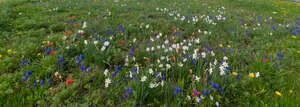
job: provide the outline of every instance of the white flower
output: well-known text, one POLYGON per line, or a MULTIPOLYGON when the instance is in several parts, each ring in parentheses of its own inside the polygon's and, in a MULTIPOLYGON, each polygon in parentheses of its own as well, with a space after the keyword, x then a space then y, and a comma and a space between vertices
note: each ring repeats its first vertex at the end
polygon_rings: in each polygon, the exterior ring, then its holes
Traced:
POLYGON ((155 86, 155 84, 151 83, 149 84, 149 88, 154 88, 155 86))
POLYGON ((153 75, 153 71, 150 67, 149 72, 149 74, 153 75))
POLYGON ((109 71, 108 69, 105 69, 104 74, 106 77, 109 71))
POLYGON ((84 44, 87 45, 88 43, 88 41, 86 40, 84 40, 84 44))
POLYGON ((223 58, 223 60, 227 61, 225 60, 229 59, 225 56, 223 58))
POLYGON ((260 75, 258 71, 256 74, 255 72, 255 76, 257 79, 260 75))
POLYGON ((204 59, 206 57, 206 53, 204 52, 201 53, 201 54, 204 59))
POLYGON ((199 97, 195 97, 197 98, 195 99, 197 103, 200 103, 201 99, 199 97))
POLYGON ((147 30, 149 28, 149 24, 147 24, 146 27, 147 30))
POLYGON ((198 83, 200 79, 198 76, 195 76, 195 79, 198 83))
POLYGON ((95 46, 97 43, 98 45, 98 41, 94 41, 95 46))
POLYGON ((218 107, 219 106, 219 102, 216 102, 216 106, 218 107))
POLYGON ((105 87, 107 88, 111 82, 111 80, 112 79, 108 78, 106 79, 105 80, 105 87))
POLYGON ((81 28, 86 28, 87 26, 85 21, 83 24, 83 27, 81 28))
POLYGON ((171 67, 171 65, 170 64, 166 64, 166 69, 170 69, 171 67))
POLYGON ((147 52, 151 50, 150 49, 148 46, 146 49, 147 52))
POLYGON ((210 75, 213 71, 212 68, 210 68, 209 71, 210 75))
POLYGON ((101 51, 103 51, 107 48, 105 46, 102 46, 101 51))
POLYGON ((214 56, 215 56, 215 54, 212 50, 211 52, 211 55, 214 56))
POLYGON ((134 43, 136 40, 136 38, 134 38, 133 41, 134 43))
POLYGON ((78 33, 82 34, 84 31, 82 30, 78 30, 78 33))
POLYGON ((160 64, 159 67, 162 68, 163 66, 163 64, 160 64))
POLYGON ((164 85, 164 81, 162 81, 161 84, 162 88, 164 85))
POLYGON ((214 99, 213 96, 210 95, 210 100, 213 100, 214 99))
POLYGON ((179 67, 183 67, 183 65, 181 62, 179 63, 178 64, 179 67))
POLYGON ((147 78, 148 77, 144 76, 141 78, 141 82, 145 82, 147 78))
POLYGON ((191 100, 191 98, 188 94, 187 99, 190 100, 191 100))
POLYGON ((108 46, 109 44, 108 40, 107 42, 106 40, 104 43, 104 46, 108 46))

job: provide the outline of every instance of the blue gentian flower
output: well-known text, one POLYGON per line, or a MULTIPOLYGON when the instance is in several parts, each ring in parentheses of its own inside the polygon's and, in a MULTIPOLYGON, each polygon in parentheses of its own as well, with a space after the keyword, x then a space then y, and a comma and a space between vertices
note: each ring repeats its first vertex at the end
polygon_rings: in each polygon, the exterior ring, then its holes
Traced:
POLYGON ((116 69, 120 71, 122 70, 122 66, 118 65, 117 67, 116 65, 116 69))
POLYGON ((32 75, 32 71, 28 70, 27 71, 27 75, 32 75))
POLYGON ((43 85, 44 84, 44 80, 41 80, 40 83, 40 85, 43 85))

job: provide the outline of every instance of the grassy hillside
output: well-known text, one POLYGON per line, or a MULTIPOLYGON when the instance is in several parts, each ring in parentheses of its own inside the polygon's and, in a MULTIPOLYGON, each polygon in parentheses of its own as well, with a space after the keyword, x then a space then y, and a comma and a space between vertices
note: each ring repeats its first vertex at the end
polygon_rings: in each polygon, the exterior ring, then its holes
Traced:
POLYGON ((0 0, 0 105, 5 106, 122 106, 249 106, 282 106, 295 107, 299 106, 300 48, 299 43, 300 27, 300 5, 296 2, 277 0, 9 0, 0 0))

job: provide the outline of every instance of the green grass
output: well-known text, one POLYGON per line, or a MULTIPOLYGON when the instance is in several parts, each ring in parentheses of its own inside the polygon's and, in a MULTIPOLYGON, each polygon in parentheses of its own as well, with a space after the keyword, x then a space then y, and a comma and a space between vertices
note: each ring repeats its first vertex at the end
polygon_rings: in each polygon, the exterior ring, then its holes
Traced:
POLYGON ((295 107, 299 106, 299 76, 300 57, 299 34, 293 36, 291 32, 300 29, 298 24, 300 16, 299 6, 294 2, 266 0, 130 0, 114 2, 109 0, 44 0, 40 2, 36 0, 0 0, 0 106, 18 106, 22 105, 41 106, 175 106, 216 106, 216 101, 222 106, 288 106, 295 107), (191 57, 195 49, 199 49, 199 57, 202 52, 206 52, 208 61, 213 62, 227 56, 230 71, 223 76, 219 76, 219 64, 212 74, 207 78, 205 74, 208 74, 210 66, 203 58, 197 59, 194 65, 192 58, 188 58, 186 63, 182 60, 188 53, 191 57), (164 48, 151 52, 146 51, 147 48, 156 47, 168 39, 172 43, 181 43, 187 39, 186 46, 191 38, 199 38, 200 45, 194 42, 187 52, 179 51, 164 52, 164 48), (149 89, 149 85, 159 78, 158 83, 162 82, 162 76, 155 76, 148 73, 150 68, 166 77, 164 85, 149 89), (182 16, 193 16, 204 17, 194 24, 186 20, 174 19, 178 12, 182 16), (223 21, 214 20, 216 26, 205 21, 207 15, 215 16, 221 14, 227 18, 223 21), (203 89, 209 89, 211 93, 202 97, 192 95, 194 88, 204 94, 203 89), (225 88, 221 93, 209 84, 209 80, 225 88), (160 68, 156 60, 160 60, 162 65, 171 64, 171 68, 167 70, 160 68), (58 56, 64 56, 63 68, 56 64, 58 56), (155 38, 154 33, 162 33, 162 37, 150 43, 149 37, 155 38), (22 73, 29 70, 33 72, 24 82, 22 73), (102 52, 104 38, 110 42, 110 46, 102 52), (76 65, 76 56, 84 55, 80 65, 76 65), (207 45, 213 49, 215 56, 211 56, 205 47, 207 45), (182 90, 175 96, 173 95, 175 86, 179 86, 182 90), (124 66, 126 57, 131 51, 134 58, 129 55, 128 66, 124 66), (105 81, 109 77, 113 82, 105 89, 105 81), (226 48, 226 53, 214 47, 222 45, 226 48), (260 73, 259 77, 250 78, 249 73, 260 73), (98 35, 102 38, 97 45, 93 45, 98 35), (170 60, 166 62, 161 60, 161 56, 167 56, 170 60), (20 61, 26 59, 31 63, 20 65, 20 61), (130 73, 136 73, 136 79, 130 80, 130 73), (81 65, 87 66, 88 71, 82 72, 81 65), (54 51, 54 55, 46 54, 50 48, 54 51), (70 78, 74 79, 72 83, 66 85, 66 81, 70 78), (80 35, 76 34, 80 30, 84 30, 86 34, 80 35), (59 72, 63 79, 56 77, 54 72, 59 72), (82 28, 82 21, 87 22, 87 28, 82 28), (139 65, 139 74, 132 69, 139 65), (133 90, 132 94, 126 90, 126 85, 133 90), (118 30, 121 24, 125 28, 123 32, 118 30), (140 81, 144 75, 148 77, 145 82, 140 81), (278 60, 279 56, 280 52, 284 52, 282 59, 278 60), (117 65, 123 66, 121 71, 116 70, 117 65), (104 75, 105 69, 109 69, 108 77, 104 75), (195 80, 195 76, 201 77, 200 83, 195 80), (201 102, 197 104, 196 98, 202 98, 201 102), (240 73, 239 80, 233 73, 240 73), (272 25, 278 25, 277 29, 273 30, 272 25), (279 91, 282 95, 276 95, 274 91, 279 91), (177 27, 177 31, 172 30, 173 25, 177 27), (172 17, 168 12, 176 12, 172 17), (72 31, 67 36, 64 31, 72 31), (211 32, 211 34, 203 34, 204 31, 211 32), (52 46, 48 45, 48 41, 53 42, 52 46), (159 11, 165 8, 171 11, 159 11), (44 84, 40 85, 40 80, 44 80, 44 84), (294 29, 286 29, 287 24, 290 28, 294 27, 294 29), (202 77, 208 80, 201 82, 202 77), (172 56, 176 56, 176 60, 172 60, 172 56), (183 68, 177 65, 183 63, 183 68), (136 50, 129 48, 135 46, 136 50), (145 59, 150 58, 150 63, 145 59), (116 76, 111 76, 117 71, 116 76), (51 78, 51 83, 46 81, 51 78), (127 98, 122 98, 125 93, 127 98), (210 96, 215 98, 211 101, 210 96), (37 86, 32 86, 36 82, 37 86), (202 30, 199 34, 198 29, 202 30), (107 33, 114 32, 114 34, 107 33))

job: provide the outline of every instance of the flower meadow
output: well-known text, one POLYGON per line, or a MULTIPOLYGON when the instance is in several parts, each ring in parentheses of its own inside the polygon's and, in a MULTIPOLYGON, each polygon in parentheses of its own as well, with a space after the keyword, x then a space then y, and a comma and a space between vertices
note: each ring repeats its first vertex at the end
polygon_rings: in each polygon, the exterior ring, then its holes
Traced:
POLYGON ((229 0, 136 0, 14 0, 0 2, 0 106, 12 106, 164 106, 168 107, 185 106, 278 106, 299 107, 299 70, 300 48, 299 44, 300 26, 300 8, 297 3, 277 4, 273 1, 251 0, 233 1, 229 0))

